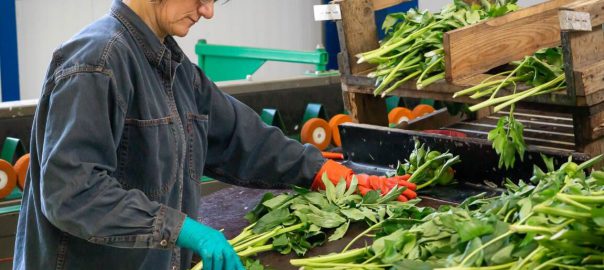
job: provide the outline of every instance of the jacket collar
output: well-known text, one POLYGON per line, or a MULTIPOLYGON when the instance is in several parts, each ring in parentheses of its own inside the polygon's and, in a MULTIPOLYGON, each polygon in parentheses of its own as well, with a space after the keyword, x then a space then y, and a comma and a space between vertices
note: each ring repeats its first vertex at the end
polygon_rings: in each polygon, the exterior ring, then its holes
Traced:
POLYGON ((178 62, 182 61, 184 54, 175 41, 171 36, 167 36, 163 45, 160 40, 146 23, 129 7, 120 0, 114 0, 111 9, 111 15, 121 22, 142 49, 148 61, 155 66, 160 66, 165 58, 178 62))

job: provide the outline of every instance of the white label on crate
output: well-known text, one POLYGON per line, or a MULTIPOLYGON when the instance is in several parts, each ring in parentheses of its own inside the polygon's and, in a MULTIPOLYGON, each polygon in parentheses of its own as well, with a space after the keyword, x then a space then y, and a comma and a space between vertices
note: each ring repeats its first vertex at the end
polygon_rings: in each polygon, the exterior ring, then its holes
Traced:
POLYGON ((337 20, 341 20, 341 16, 340 5, 336 4, 328 4, 326 5, 314 5, 314 11, 315 21, 337 20))
POLYGON ((561 30, 580 31, 592 31, 591 18, 590 14, 586 12, 579 12, 575 11, 561 10, 559 15, 561 30))

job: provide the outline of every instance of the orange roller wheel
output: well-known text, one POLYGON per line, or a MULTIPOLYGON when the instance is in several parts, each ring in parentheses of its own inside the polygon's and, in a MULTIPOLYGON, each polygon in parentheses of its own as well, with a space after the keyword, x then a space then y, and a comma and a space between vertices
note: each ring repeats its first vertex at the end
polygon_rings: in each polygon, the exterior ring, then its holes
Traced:
POLYGON ((9 195, 15 187, 17 183, 17 177, 14 169, 11 164, 4 160, 0 160, 0 199, 1 199, 9 195))
POLYGON ((310 118, 303 126, 301 132, 301 141, 304 143, 308 143, 312 144, 321 150, 325 149, 329 146, 331 139, 331 131, 329 125, 325 120, 318 118, 310 118))
POLYGON ((341 124, 345 123, 352 122, 352 118, 349 116, 345 114, 338 114, 331 118, 328 124, 329 124, 330 129, 332 134, 332 138, 334 145, 339 146, 337 147, 341 146, 341 140, 338 127, 341 124))
POLYGON ((404 107, 399 107, 392 109, 388 115, 388 119, 390 124, 398 124, 402 122, 409 122, 409 121, 414 119, 415 118, 412 113, 412 111, 404 107))
POLYGON ((415 118, 423 116, 427 114, 429 114, 435 111, 435 110, 432 106, 423 104, 419 104, 414 108, 412 112, 414 117, 415 118))
POLYGON ((30 159, 30 154, 26 154, 24 155, 18 159, 14 166, 14 169, 17 175, 17 183, 18 187, 22 190, 24 190, 25 184, 26 174, 29 167, 30 159))

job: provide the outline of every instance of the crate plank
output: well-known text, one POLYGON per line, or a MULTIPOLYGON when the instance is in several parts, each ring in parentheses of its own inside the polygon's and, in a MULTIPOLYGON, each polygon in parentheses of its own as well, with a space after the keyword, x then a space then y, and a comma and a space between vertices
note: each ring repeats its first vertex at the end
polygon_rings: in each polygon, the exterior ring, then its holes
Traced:
POLYGON ((574 0, 554 0, 530 7, 493 19, 484 22, 445 33, 444 40, 446 75, 448 81, 455 83, 461 79, 486 72, 493 68, 522 58, 533 53, 542 48, 552 47, 560 44, 560 26, 558 16, 558 8, 574 0))
POLYGON ((411 0, 373 0, 373 10, 378 11, 376 10, 380 10, 391 7, 395 5, 400 4, 405 2, 409 2, 411 0))
POLYGON ((575 79, 576 89, 581 91, 577 91, 577 95, 584 96, 590 95, 604 89, 604 61, 602 61, 589 66, 575 70, 575 79))
POLYGON ((357 54, 373 50, 379 47, 377 33, 377 27, 375 23, 375 17, 372 0, 347 0, 340 2, 342 20, 338 25, 340 26, 338 30, 342 52, 346 53, 350 70, 344 70, 343 74, 349 73, 357 74, 374 68, 374 65, 367 63, 356 64, 357 54))

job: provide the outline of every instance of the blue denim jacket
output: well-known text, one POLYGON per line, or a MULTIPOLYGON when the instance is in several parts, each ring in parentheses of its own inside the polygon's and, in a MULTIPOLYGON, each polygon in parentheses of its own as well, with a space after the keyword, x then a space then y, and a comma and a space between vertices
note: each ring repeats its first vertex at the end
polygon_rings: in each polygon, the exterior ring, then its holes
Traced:
POLYGON ((120 1, 116 0, 109 14, 89 26, 55 51, 48 72, 32 129, 31 164, 19 219, 13 269, 189 269, 192 252, 175 246, 185 215, 196 218, 200 196, 200 176, 204 174, 231 184, 259 188, 284 188, 290 185, 307 186, 325 161, 317 149, 286 138, 278 129, 264 125, 254 111, 221 91, 194 65, 189 61, 171 36, 162 43, 134 12, 120 1))

